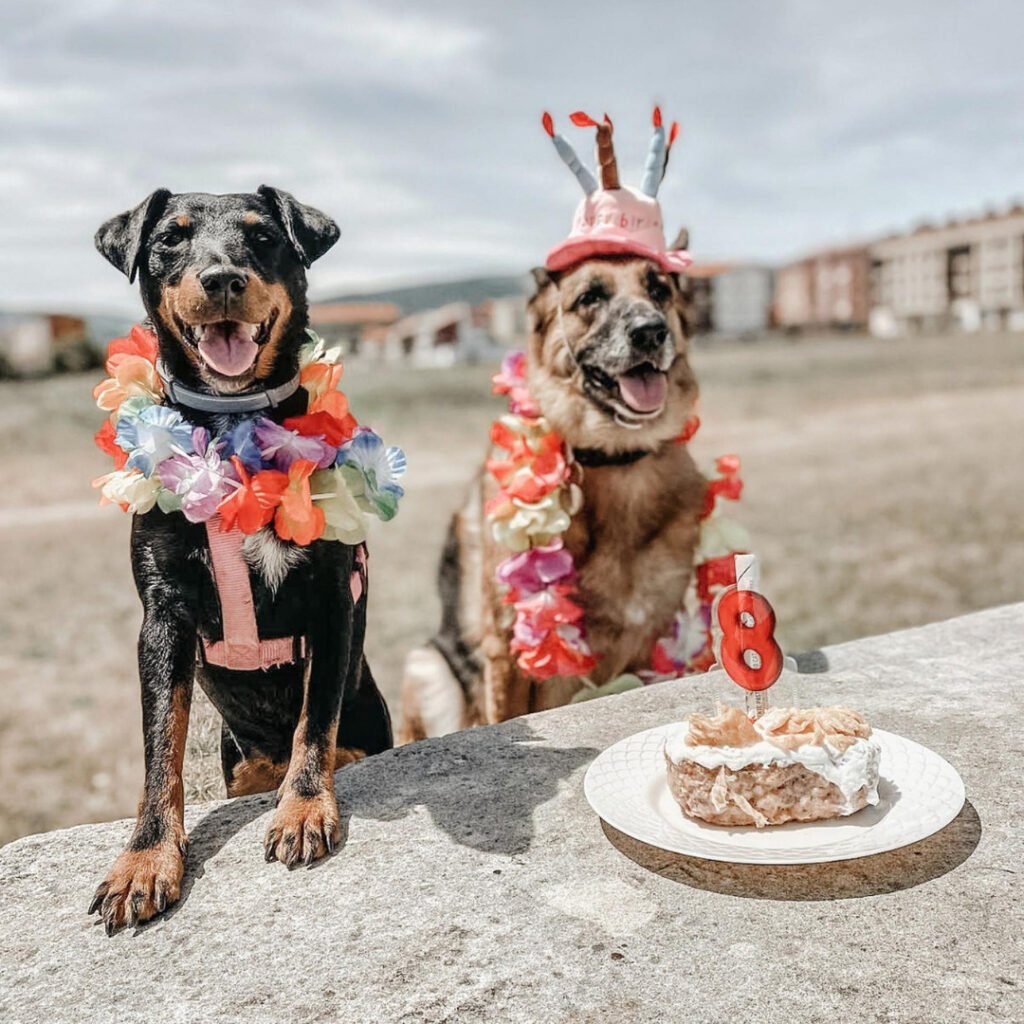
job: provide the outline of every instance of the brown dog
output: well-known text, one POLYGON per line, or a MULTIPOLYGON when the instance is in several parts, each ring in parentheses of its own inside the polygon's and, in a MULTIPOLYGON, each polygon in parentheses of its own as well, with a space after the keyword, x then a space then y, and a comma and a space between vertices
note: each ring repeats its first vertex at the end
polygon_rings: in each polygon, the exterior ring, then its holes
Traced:
MULTIPOLYGON (((598 685, 626 672, 649 669, 653 643, 667 632, 690 583, 706 484, 684 444, 675 443, 694 413, 698 387, 688 362, 686 283, 642 257, 593 258, 561 274, 535 270, 537 290, 529 304, 532 329, 526 356, 529 388, 542 413, 574 453, 584 499, 563 539, 574 558, 589 643, 599 660, 590 680, 598 685)), ((407 741, 565 704, 584 684, 577 678, 558 677, 536 684, 519 670, 509 649, 510 633, 494 580, 495 566, 508 554, 493 542, 482 509, 498 486, 481 472, 465 505, 454 517, 441 568, 442 626, 430 645, 409 653, 403 686, 401 738, 407 741)))

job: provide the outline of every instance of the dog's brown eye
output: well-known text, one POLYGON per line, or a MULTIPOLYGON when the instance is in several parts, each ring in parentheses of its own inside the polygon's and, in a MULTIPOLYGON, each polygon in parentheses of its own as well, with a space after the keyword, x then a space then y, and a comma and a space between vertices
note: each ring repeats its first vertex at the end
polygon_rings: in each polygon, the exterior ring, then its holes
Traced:
POLYGON ((182 243, 186 237, 186 232, 182 227, 175 225, 164 230, 159 237, 159 242, 166 247, 174 247, 182 243))
POLYGON ((604 287, 595 285, 589 288, 578 297, 573 304, 573 309, 592 307, 603 301, 608 297, 604 287))
POLYGON ((647 285, 648 294, 655 303, 662 304, 667 301, 670 295, 670 291, 666 283, 661 279, 653 275, 648 278, 647 285))

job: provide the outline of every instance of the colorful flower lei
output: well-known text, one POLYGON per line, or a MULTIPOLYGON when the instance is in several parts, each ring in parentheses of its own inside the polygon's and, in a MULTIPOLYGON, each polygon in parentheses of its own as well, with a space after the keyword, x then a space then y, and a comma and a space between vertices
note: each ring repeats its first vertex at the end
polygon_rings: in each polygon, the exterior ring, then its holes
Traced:
MULTIPOLYGON (((507 396, 509 411, 493 423, 491 430, 492 454, 486 467, 501 488, 484 508, 495 541, 511 553, 496 567, 496 579, 505 603, 511 606, 511 647, 520 670, 538 681, 557 676, 586 677, 598 662, 587 641, 583 610, 579 603, 573 559, 562 540, 582 497, 574 481, 572 452, 541 414, 526 386, 524 352, 508 354, 493 379, 493 393, 507 396)), ((717 593, 733 582, 733 555, 749 548, 745 530, 719 512, 720 501, 738 499, 742 491, 739 458, 731 455, 718 458, 714 472, 709 475, 695 564, 693 592, 675 616, 670 634, 654 643, 650 668, 636 676, 621 676, 597 688, 590 686, 579 697, 619 691, 658 680, 707 670, 714 662, 711 640, 711 608, 717 593)), ((677 442, 689 441, 700 424, 695 416, 677 442)))
POLYGON ((109 377, 93 390, 98 406, 111 414, 94 437, 98 447, 112 457, 115 469, 92 483, 102 491, 101 503, 116 503, 129 513, 146 513, 156 506, 165 512, 181 512, 190 522, 203 523, 220 514, 222 530, 237 528, 249 535, 271 524, 280 538, 303 546, 322 538, 356 545, 366 539, 368 514, 385 521, 393 519, 404 491, 398 482, 407 467, 404 453, 398 447, 386 447, 377 433, 357 423, 339 386, 343 371, 337 349, 328 351, 312 330, 300 356, 300 381, 310 397, 307 413, 278 423, 264 417, 247 418, 226 434, 212 437, 205 428, 192 426, 179 411, 163 405, 163 384, 156 369, 157 339, 152 333, 136 325, 127 336, 110 342, 106 367, 109 377))

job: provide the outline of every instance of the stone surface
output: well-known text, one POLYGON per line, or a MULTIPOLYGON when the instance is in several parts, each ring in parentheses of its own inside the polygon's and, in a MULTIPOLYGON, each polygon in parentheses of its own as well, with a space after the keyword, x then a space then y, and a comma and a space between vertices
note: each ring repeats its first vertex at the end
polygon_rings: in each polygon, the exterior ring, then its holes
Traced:
POLYGON ((875 724, 925 743, 951 761, 965 779, 968 804, 944 832, 904 850, 858 861, 798 868, 733 867, 683 858, 641 845, 603 826, 583 800, 582 775, 598 751, 628 734, 677 717, 693 708, 696 683, 682 680, 408 747, 341 770, 336 781, 348 833, 342 851, 317 867, 292 871, 264 862, 260 846, 271 800, 259 797, 188 808, 191 846, 183 901, 160 921, 110 939, 85 913, 91 893, 128 835, 130 822, 84 827, 22 839, 0 851, 0 1022, 179 1022, 666 1022, 694 1024, 854 1021, 930 1024, 1024 1020, 1021 893, 1021 681, 1024 674, 1024 604, 829 649, 830 674, 803 678, 805 697, 861 708, 875 724))

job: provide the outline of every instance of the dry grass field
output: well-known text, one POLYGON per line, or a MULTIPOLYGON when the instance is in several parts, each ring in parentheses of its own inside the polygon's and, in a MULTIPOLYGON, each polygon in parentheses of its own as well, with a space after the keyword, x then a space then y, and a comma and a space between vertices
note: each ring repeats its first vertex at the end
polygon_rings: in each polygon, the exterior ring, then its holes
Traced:
MULTIPOLYGON (((740 510, 762 560, 763 585, 778 613, 784 646, 793 651, 947 617, 1024 597, 1024 341, 1018 335, 879 341, 855 337, 703 347, 693 357, 703 387, 702 430, 693 444, 700 461, 731 450, 742 455, 747 489, 740 510)), ((133 650, 140 614, 128 567, 128 520, 114 509, 98 509, 88 481, 107 467, 90 442, 100 417, 90 401, 91 376, 0 385, 4 489, 0 503, 0 843, 33 831, 132 814, 141 781, 141 735, 133 650)), ((408 497, 397 520, 372 533, 369 653, 378 679, 394 707, 404 652, 429 634, 438 616, 433 574, 446 523, 483 448, 488 421, 501 406, 488 396, 488 371, 477 368, 412 372, 353 364, 346 382, 356 413, 409 452, 408 497)), ((196 699, 185 774, 190 799, 222 795, 216 764, 217 722, 205 700, 196 699)))

